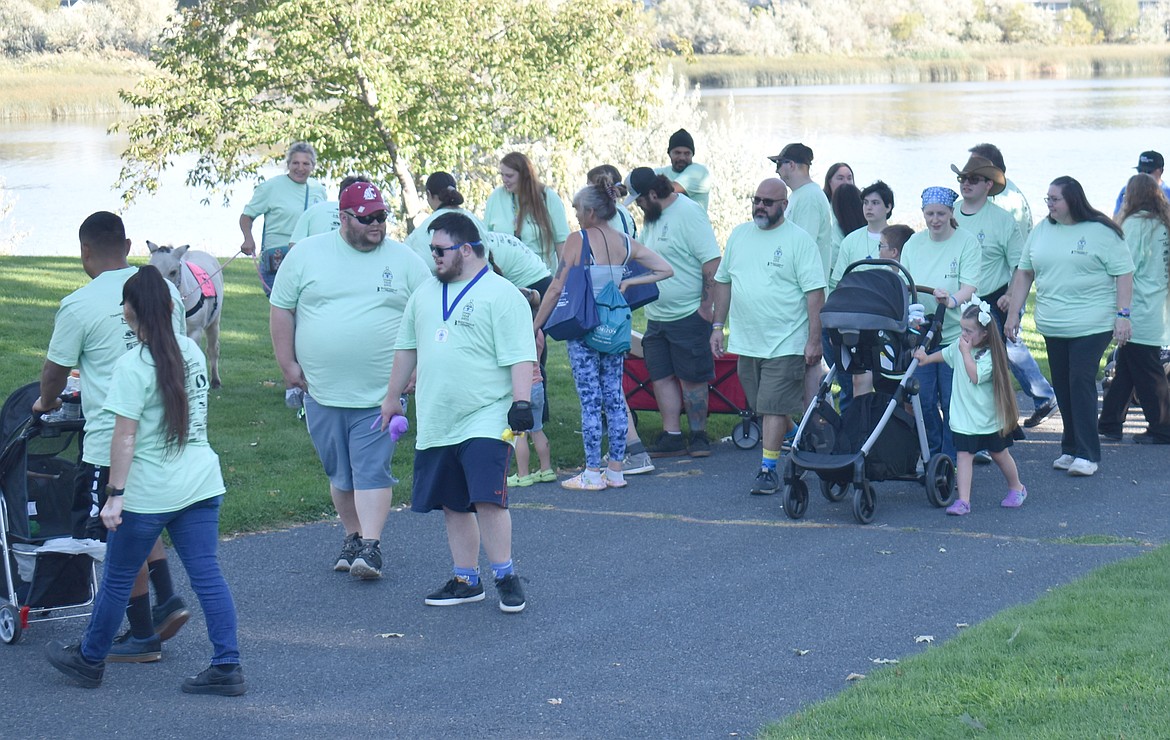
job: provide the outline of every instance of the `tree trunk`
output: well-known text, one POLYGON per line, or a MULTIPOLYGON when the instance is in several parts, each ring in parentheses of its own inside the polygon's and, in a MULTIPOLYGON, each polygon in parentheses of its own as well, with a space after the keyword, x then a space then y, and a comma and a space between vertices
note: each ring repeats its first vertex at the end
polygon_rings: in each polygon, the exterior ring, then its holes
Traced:
POLYGON ((393 136, 386 126, 381 114, 377 92, 362 69, 360 60, 355 52, 349 35, 340 18, 334 15, 333 20, 340 41, 347 57, 354 65, 354 74, 364 103, 368 110, 372 124, 391 159, 393 174, 398 183, 400 191, 400 201, 408 233, 414 229, 415 219, 421 210, 421 204, 409 162, 405 157, 401 156, 393 136))

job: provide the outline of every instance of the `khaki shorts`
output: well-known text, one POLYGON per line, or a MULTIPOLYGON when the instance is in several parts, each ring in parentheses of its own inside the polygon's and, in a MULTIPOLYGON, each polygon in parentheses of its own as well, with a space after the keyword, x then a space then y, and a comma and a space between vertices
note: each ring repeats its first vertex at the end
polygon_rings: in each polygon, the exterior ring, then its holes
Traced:
POLYGON ((803 388, 806 367, 803 354, 764 359, 740 356, 737 366, 738 376, 748 402, 754 412, 763 415, 799 415, 803 410, 803 388))

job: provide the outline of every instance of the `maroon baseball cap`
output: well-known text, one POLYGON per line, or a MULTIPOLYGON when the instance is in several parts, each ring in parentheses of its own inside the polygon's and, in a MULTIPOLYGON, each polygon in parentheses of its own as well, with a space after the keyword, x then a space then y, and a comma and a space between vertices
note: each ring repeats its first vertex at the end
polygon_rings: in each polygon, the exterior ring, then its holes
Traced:
POLYGON ((381 211, 389 211, 378 188, 369 182, 357 182, 344 189, 340 195, 339 202, 339 208, 343 211, 351 211, 357 215, 362 216, 381 211))

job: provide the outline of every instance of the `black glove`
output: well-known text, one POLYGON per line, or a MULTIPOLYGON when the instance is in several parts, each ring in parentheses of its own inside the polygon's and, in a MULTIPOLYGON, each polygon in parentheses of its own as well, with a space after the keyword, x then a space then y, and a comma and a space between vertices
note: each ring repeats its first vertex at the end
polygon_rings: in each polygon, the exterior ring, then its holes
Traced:
POLYGON ((527 401, 517 401, 512 404, 507 416, 509 427, 515 432, 525 432, 531 430, 534 425, 534 421, 531 403, 527 401))

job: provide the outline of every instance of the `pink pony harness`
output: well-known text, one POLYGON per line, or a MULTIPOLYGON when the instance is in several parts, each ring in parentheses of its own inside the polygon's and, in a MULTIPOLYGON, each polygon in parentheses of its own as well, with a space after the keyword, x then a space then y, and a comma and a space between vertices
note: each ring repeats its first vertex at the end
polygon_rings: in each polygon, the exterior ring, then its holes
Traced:
POLYGON ((189 317, 195 314, 202 308, 203 304, 206 299, 218 300, 214 284, 210 275, 201 267, 189 261, 184 262, 198 283, 200 290, 200 297, 196 304, 190 309, 186 310, 186 316, 189 317))

